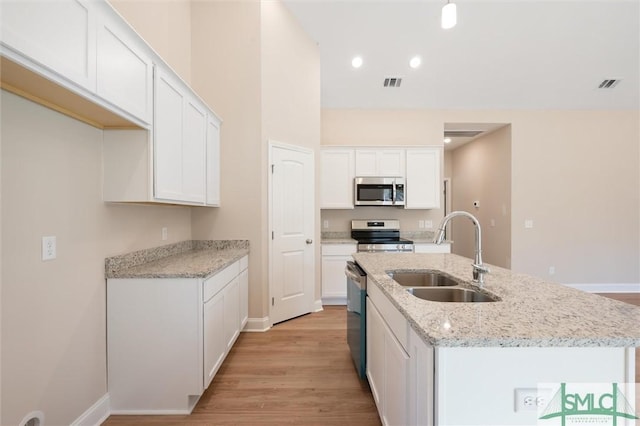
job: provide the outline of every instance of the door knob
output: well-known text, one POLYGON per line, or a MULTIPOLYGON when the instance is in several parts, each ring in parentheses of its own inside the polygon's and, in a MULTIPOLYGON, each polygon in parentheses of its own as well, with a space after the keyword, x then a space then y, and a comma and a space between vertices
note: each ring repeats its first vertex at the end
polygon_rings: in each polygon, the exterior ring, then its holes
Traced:
POLYGON ((306 244, 312 244, 313 240, 312 242, 312 239, 306 239, 306 244))

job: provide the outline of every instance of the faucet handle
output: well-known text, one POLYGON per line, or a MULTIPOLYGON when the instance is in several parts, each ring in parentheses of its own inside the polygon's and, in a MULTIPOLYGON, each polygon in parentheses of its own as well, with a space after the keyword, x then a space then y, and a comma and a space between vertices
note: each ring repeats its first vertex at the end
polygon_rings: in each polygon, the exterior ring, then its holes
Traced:
POLYGON ((477 271, 483 273, 489 273, 490 271, 490 269, 484 264, 479 264, 473 263, 472 265, 475 271, 477 271))

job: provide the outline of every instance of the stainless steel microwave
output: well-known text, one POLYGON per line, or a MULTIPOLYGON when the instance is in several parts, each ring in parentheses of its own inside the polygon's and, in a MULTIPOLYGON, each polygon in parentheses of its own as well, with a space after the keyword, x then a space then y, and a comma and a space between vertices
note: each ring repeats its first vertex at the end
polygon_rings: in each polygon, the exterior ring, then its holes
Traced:
POLYGON ((405 179, 402 177, 356 177, 354 180, 354 204, 357 206, 405 206, 405 179))

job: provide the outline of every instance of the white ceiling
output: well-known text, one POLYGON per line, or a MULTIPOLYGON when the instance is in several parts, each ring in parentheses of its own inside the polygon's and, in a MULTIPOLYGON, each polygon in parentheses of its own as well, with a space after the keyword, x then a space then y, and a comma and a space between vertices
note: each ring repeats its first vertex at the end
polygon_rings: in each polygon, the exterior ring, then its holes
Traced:
POLYGON ((310 36, 319 43, 322 71, 322 106, 326 108, 397 108, 480 109, 524 108, 545 109, 638 109, 640 102, 640 0, 573 0, 569 1, 551 0, 457 0, 458 26, 444 31, 440 26, 440 10, 447 1, 359 0, 284 0, 310 36), (403 77, 401 88, 383 88, 384 77, 403 77), (608 78, 623 79, 614 89, 596 89, 599 83, 608 78), (407 65, 413 55, 422 56, 422 67, 414 70, 407 65), (351 68, 351 60, 356 54, 363 56, 364 64, 360 69, 351 68))

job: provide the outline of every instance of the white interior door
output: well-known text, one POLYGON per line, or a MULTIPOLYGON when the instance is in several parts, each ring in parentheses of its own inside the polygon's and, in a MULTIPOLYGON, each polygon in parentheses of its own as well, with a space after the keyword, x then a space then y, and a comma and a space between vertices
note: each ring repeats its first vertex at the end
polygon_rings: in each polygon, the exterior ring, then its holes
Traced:
POLYGON ((270 316, 272 324, 311 312, 313 304, 315 271, 313 238, 314 232, 314 174, 313 151, 302 148, 270 143, 271 173, 270 213, 272 238, 270 261, 271 265, 270 284, 271 305, 270 316))

